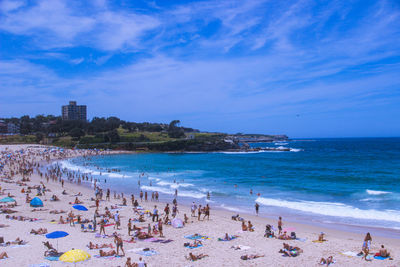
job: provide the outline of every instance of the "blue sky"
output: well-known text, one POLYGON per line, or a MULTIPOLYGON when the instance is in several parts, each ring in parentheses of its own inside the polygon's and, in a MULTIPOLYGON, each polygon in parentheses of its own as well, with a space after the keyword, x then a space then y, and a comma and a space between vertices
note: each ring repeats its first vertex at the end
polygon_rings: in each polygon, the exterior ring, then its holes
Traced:
POLYGON ((56 0, 31 1, 25 0, 0 0, 0 117, 43 114, 60 115, 60 106, 73 99, 88 106, 88 116, 115 116, 132 121, 168 122, 179 118, 183 125, 210 131, 286 134, 293 137, 400 136, 400 1, 333 1, 284 1, 266 0, 238 1, 118 1, 96 0, 90 1, 56 0))

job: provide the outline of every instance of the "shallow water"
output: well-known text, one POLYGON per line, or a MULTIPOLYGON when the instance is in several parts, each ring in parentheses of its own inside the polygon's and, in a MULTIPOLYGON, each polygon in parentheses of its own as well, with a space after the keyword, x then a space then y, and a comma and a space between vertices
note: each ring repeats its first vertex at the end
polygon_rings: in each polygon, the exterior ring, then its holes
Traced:
POLYGON ((258 143, 251 146, 274 147, 284 146, 292 148, 290 152, 222 153, 162 153, 118 155, 95 157, 84 165, 83 159, 74 159, 62 162, 62 166, 82 172, 91 172, 93 176, 98 177, 104 187, 130 194, 140 191, 159 191, 164 198, 171 199, 177 188, 179 201, 188 203, 193 201, 206 203, 207 191, 211 194, 210 205, 236 212, 244 212, 253 211, 255 202, 261 205, 260 211, 271 216, 283 214, 305 221, 346 225, 369 226, 381 228, 400 229, 400 138, 349 138, 347 139, 321 139, 292 141, 283 143, 258 143), (122 171, 109 173, 96 167, 105 168, 116 168, 122 171), (141 183, 140 188, 138 184, 139 178, 141 183))

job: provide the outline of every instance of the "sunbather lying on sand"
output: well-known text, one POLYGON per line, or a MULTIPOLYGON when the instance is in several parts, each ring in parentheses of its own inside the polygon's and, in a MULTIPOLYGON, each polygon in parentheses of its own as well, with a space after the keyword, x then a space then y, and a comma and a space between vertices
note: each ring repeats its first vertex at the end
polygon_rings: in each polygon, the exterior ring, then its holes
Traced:
POLYGON ((187 247, 195 248, 201 245, 203 245, 201 241, 197 240, 194 240, 194 243, 185 243, 184 245, 187 247))
POLYGON ((110 242, 110 244, 101 244, 103 245, 94 244, 91 242, 90 241, 89 245, 86 246, 90 249, 96 249, 109 248, 113 248, 113 246, 110 242))
POLYGON ((48 232, 46 228, 40 228, 37 230, 32 229, 30 233, 31 234, 40 235, 47 234, 48 232))
POLYGON ((329 257, 325 259, 326 258, 321 258, 321 259, 319 263, 320 265, 324 265, 326 264, 328 266, 333 263, 333 258, 334 257, 330 256, 329 257))
POLYGON ((220 238, 220 240, 227 241, 234 240, 232 239, 239 237, 235 235, 228 235, 228 233, 226 233, 224 237, 225 238, 220 238))
POLYGON ((53 214, 59 214, 66 213, 66 211, 62 210, 53 210, 48 213, 53 214))
POLYGON ((252 254, 250 255, 245 255, 241 256, 241 259, 244 260, 250 260, 255 259, 260 257, 264 257, 265 255, 252 254))
POLYGON ((102 250, 99 251, 100 257, 105 257, 112 256, 116 255, 116 251, 114 250, 110 250, 112 251, 105 252, 102 250))
POLYGON ((286 230, 285 232, 284 230, 283 234, 282 234, 278 236, 278 239, 283 240, 291 240, 292 238, 288 235, 287 234, 286 230))
POLYGON ((27 242, 23 240, 18 237, 15 241, 11 241, 4 243, 7 245, 23 245, 27 243, 27 242))
POLYGON ((152 237, 153 236, 149 234, 144 232, 139 232, 137 235, 138 238, 141 239, 147 239, 152 237))
POLYGON ((189 257, 187 257, 185 256, 186 259, 193 261, 199 260, 205 257, 208 257, 208 255, 204 254, 195 255, 191 253, 189 253, 189 257))

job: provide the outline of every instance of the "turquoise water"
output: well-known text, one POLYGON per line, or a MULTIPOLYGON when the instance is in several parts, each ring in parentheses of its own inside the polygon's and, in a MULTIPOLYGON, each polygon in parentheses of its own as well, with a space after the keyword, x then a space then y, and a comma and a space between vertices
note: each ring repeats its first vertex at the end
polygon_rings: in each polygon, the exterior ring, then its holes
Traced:
POLYGON ((204 203, 209 202, 212 206, 226 209, 236 213, 253 212, 255 201, 261 205, 260 212, 266 216, 284 215, 306 221, 347 225, 370 226, 381 228, 400 229, 400 138, 362 139, 324 139, 291 141, 284 143, 259 143, 252 146, 275 147, 281 146, 292 148, 290 152, 226 153, 166 153, 119 155, 95 157, 85 163, 81 158, 62 162, 64 167, 85 172, 91 172, 93 176, 99 178, 103 187, 130 194, 140 191, 158 191, 164 199, 171 200, 178 188, 178 201, 188 203, 192 201, 204 203), (99 168, 118 168, 122 172, 108 173, 103 170, 100 177, 99 168), (205 199, 208 191, 211 195, 211 200, 205 199), (138 179, 142 182, 139 188, 138 179))

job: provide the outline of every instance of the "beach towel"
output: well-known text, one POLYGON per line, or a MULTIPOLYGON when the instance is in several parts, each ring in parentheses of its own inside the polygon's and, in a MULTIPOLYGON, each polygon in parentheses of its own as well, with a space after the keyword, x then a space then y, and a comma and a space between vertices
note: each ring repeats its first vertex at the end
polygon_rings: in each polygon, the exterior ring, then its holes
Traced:
POLYGON ((153 237, 151 238, 144 239, 141 241, 148 242, 156 242, 157 240, 161 240, 153 237))
POLYGON ((317 240, 314 240, 311 242, 316 243, 322 243, 328 241, 326 240, 321 241, 317 240))
POLYGON ((127 250, 127 252, 138 252, 143 251, 144 248, 135 248, 127 250))
POLYGON ((384 260, 389 258, 389 257, 375 256, 374 255, 374 259, 380 260, 384 260))
POLYGON ((188 248, 193 249, 198 248, 204 246, 202 244, 198 244, 196 247, 190 246, 185 246, 188 248))
POLYGON ((50 257, 45 257, 46 260, 53 261, 59 261, 59 257, 52 257, 48 256, 50 257))
POLYGON ((193 240, 200 239, 207 240, 205 239, 210 239, 209 237, 201 235, 188 235, 183 237, 185 237, 185 238, 193 240))
POLYGON ((237 245, 239 246, 234 246, 230 247, 236 250, 247 250, 251 248, 252 247, 241 245, 237 245))
POLYGON ((46 263, 41 263, 39 264, 32 264, 28 266, 30 267, 50 267, 50 265, 46 263))
POLYGON ((135 253, 143 256, 151 256, 156 255, 159 253, 153 250, 149 250, 147 251, 140 251, 135 253))
POLYGON ((307 238, 297 238, 295 239, 302 242, 306 242, 307 238))
POLYGON ((237 238, 236 236, 230 236, 230 239, 228 240, 224 238, 218 238, 218 241, 229 241, 233 240, 237 238))
POLYGON ((116 256, 118 255, 112 256, 101 257, 100 255, 96 255, 93 257, 97 258, 108 259, 112 259, 121 258, 121 256, 116 256))
POLYGON ((163 240, 159 241, 159 243, 166 244, 171 242, 174 240, 168 239, 167 240, 163 240))
POLYGON ((27 247, 31 246, 27 244, 22 244, 20 245, 13 245, 9 247, 12 248, 17 248, 23 247, 27 247))
POLYGON ((344 252, 340 253, 340 254, 350 257, 362 257, 362 255, 359 256, 357 252, 347 251, 348 252, 344 252))

